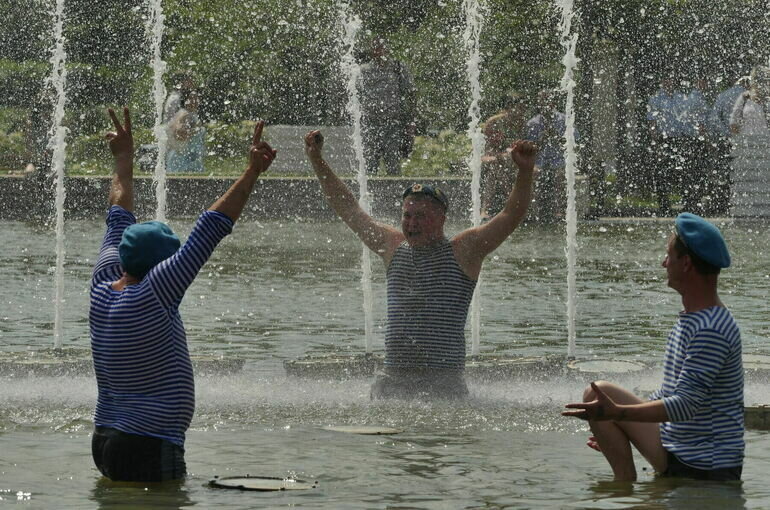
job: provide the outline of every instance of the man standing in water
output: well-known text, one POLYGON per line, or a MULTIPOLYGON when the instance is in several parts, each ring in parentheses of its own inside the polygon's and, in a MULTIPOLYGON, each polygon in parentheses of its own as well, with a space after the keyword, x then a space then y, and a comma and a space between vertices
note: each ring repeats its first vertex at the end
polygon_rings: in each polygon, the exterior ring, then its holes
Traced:
POLYGON ((374 220, 362 209, 349 189, 333 172, 321 155, 323 140, 319 131, 311 131, 305 137, 305 150, 328 202, 337 214, 358 236, 367 247, 382 257, 387 269, 388 320, 385 345, 386 351, 385 372, 378 377, 372 388, 372 398, 410 398, 422 393, 431 396, 454 398, 468 395, 463 376, 465 362, 465 342, 464 331, 469 305, 484 258, 501 244, 516 228, 525 216, 532 196, 533 171, 538 149, 531 141, 515 141, 510 154, 519 169, 517 179, 503 210, 484 225, 464 230, 450 239, 445 238, 444 227, 449 201, 442 191, 432 186, 416 184, 407 188, 403 194, 401 230, 374 220))
POLYGON ((152 482, 179 479, 185 475, 184 446, 185 434, 194 413, 194 379, 184 328, 178 309, 185 292, 222 238, 231 232, 259 176, 268 169, 276 154, 260 137, 265 123, 257 122, 246 169, 225 194, 201 215, 184 245, 167 225, 154 221, 137 224, 133 212, 133 171, 134 147, 129 111, 125 108, 123 126, 112 109, 108 110, 116 130, 106 135, 116 164, 110 191, 106 232, 91 282, 89 319, 94 368, 98 389, 92 444, 93 459, 101 473, 112 480, 152 482))
POLYGON ((742 349, 739 329, 733 317, 721 301, 717 292, 717 279, 721 268, 730 267, 730 258, 724 238, 714 225, 693 214, 682 212, 675 221, 676 230, 669 240, 663 265, 666 269, 669 285, 681 295, 684 309, 668 337, 665 356, 663 385, 645 402, 621 387, 602 381, 591 383, 584 393, 584 403, 566 404, 571 410, 561 414, 587 420, 593 433, 587 445, 602 452, 612 468, 616 481, 635 481, 637 476, 631 448, 632 443, 661 476, 682 477, 704 480, 740 480, 744 451, 744 423, 742 349))

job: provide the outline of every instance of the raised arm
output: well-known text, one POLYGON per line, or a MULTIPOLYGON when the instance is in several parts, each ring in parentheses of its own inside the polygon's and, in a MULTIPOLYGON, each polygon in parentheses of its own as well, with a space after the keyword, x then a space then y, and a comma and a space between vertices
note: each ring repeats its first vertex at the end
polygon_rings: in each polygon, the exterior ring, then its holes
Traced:
POLYGON ((264 121, 260 121, 256 124, 249 154, 248 166, 245 171, 217 201, 208 210, 216 211, 228 216, 233 222, 237 221, 254 187, 259 176, 267 170, 278 152, 272 149, 267 143, 261 140, 262 133, 264 128, 264 121))
POLYGON ((384 258, 387 264, 398 246, 404 239, 403 234, 393 227, 377 222, 363 210, 350 190, 331 169, 322 156, 323 138, 320 131, 311 131, 305 137, 305 152, 319 181, 326 199, 340 219, 344 221, 356 234, 367 247, 384 258))
POLYGON ((133 169, 134 147, 129 109, 124 107, 123 111, 124 117, 124 126, 120 123, 113 109, 107 109, 114 126, 115 130, 106 135, 115 164, 115 169, 109 195, 110 206, 116 205, 132 213, 134 204, 133 177, 133 169))
POLYGON ((514 186, 508 197, 504 209, 485 224, 465 230, 453 238, 455 255, 468 276, 475 278, 479 272, 484 258, 501 244, 517 227, 525 217, 532 195, 534 168, 537 155, 537 146, 531 141, 516 140, 511 147, 511 158, 518 168, 518 172, 514 186))

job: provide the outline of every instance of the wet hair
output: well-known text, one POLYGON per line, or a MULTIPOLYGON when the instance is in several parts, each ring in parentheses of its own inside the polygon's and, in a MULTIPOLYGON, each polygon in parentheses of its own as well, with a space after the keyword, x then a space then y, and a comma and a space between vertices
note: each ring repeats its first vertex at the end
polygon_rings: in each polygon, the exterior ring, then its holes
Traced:
POLYGON ((675 235, 674 244, 674 249, 679 257, 685 255, 689 256, 697 273, 704 275, 719 274, 721 270, 720 268, 705 261, 691 250, 678 235, 675 235))

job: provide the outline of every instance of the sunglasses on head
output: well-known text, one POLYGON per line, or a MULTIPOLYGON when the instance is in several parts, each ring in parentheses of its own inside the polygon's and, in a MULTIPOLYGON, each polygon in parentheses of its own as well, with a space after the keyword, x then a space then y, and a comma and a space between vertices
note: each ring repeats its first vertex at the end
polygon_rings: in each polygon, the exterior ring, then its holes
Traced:
POLYGON ((448 209, 448 199, 444 193, 439 189, 430 185, 415 184, 405 189, 401 198, 403 199, 410 195, 417 194, 421 194, 429 196, 441 204, 444 209, 448 209))

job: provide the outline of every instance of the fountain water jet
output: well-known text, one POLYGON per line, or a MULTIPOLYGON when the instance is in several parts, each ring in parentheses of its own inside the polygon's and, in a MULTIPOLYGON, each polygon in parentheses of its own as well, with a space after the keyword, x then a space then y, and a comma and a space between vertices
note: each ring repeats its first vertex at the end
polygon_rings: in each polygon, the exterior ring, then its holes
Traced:
POLYGON ((166 158, 168 143, 168 134, 164 124, 164 109, 167 93, 163 80, 167 65, 161 54, 161 45, 165 28, 165 16, 163 12, 162 0, 150 0, 150 15, 147 19, 146 30, 151 43, 152 55, 151 63, 153 71, 153 96, 155 108, 155 120, 153 132, 157 142, 157 157, 153 181, 155 187, 157 204, 156 213, 156 220, 166 222, 166 199, 167 195, 166 158))
MULTIPOLYGON (((480 196, 481 162, 485 146, 485 137, 479 126, 480 120, 480 104, 482 90, 480 82, 480 64, 481 58, 479 46, 481 32, 483 24, 483 17, 478 0, 464 0, 463 7, 466 19, 466 25, 463 34, 464 47, 467 54, 466 67, 466 74, 470 88, 471 100, 469 105, 468 114, 470 119, 466 133, 472 144, 472 151, 467 160, 472 177, 471 185, 472 201, 471 217, 473 226, 478 226, 481 222, 481 200, 480 196)), ((481 314, 480 297, 482 285, 482 278, 480 273, 471 304, 471 332, 472 340, 471 355, 478 355, 480 351, 480 332, 481 314)))
POLYGON ((578 33, 571 33, 572 21, 574 15, 573 0, 558 0, 558 6, 561 10, 561 43, 565 50, 565 55, 562 61, 565 70, 561 82, 561 89, 566 93, 565 120, 565 168, 567 201, 566 218, 566 246, 565 250, 567 261, 567 306, 568 350, 567 354, 569 358, 575 358, 576 340, 575 318, 576 312, 576 290, 577 226, 575 179, 577 157, 576 153, 575 128, 574 93, 575 84, 574 77, 574 69, 578 61, 575 55, 578 33))
POLYGON ((65 38, 63 34, 64 18, 64 0, 57 0, 55 11, 54 36, 56 42, 53 49, 51 58, 52 72, 49 81, 56 94, 52 127, 49 140, 49 146, 52 150, 52 171, 56 184, 55 208, 56 212, 56 256, 54 305, 55 309, 54 330, 54 348, 59 349, 62 344, 62 320, 64 297, 64 266, 65 252, 64 243, 65 239, 64 228, 64 205, 66 193, 64 184, 65 174, 66 139, 67 129, 63 125, 66 101, 66 52, 64 48, 65 38))
MULTIPOLYGON (((359 65, 356 61, 354 53, 357 34, 361 27, 361 20, 355 15, 350 13, 350 6, 344 2, 338 2, 340 24, 342 28, 343 36, 342 42, 345 49, 341 62, 342 71, 346 79, 346 89, 348 93, 348 100, 346 106, 347 111, 351 118, 353 128, 351 136, 358 170, 357 175, 359 187, 359 204, 365 212, 371 213, 366 170, 361 130, 361 120, 362 116, 358 85, 361 75, 361 70, 359 65)), ((371 255, 369 250, 362 242, 362 254, 361 259, 362 269, 361 282, 363 294, 363 306, 365 318, 365 353, 371 353, 373 349, 373 294, 371 278, 371 255)))

